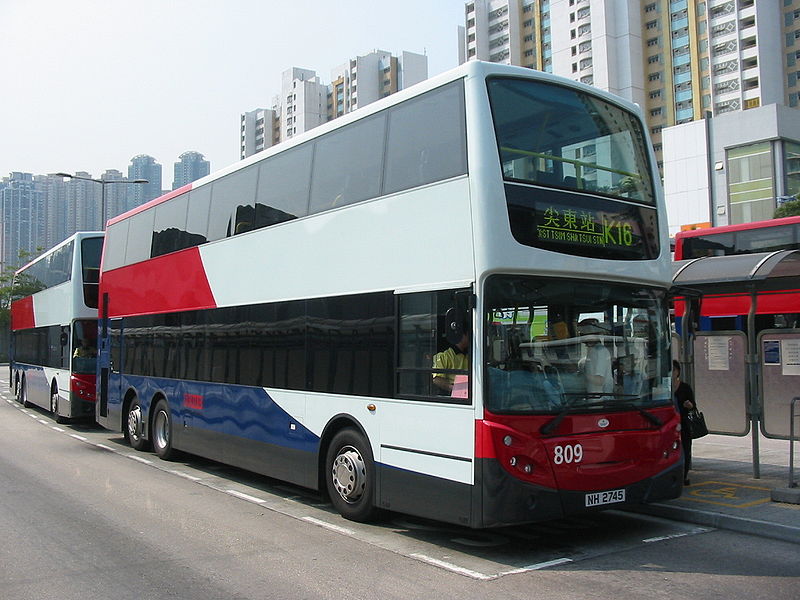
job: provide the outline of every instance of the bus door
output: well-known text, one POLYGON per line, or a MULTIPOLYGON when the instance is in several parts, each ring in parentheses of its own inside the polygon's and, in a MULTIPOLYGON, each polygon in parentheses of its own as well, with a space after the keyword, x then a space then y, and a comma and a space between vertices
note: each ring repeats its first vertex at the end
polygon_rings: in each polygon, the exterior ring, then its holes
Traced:
MULTIPOLYGON (((70 325, 65 326, 61 326, 60 335, 61 356, 60 365, 61 369, 70 369, 71 355, 71 336, 70 325)), ((59 382, 59 387, 60 387, 66 382, 59 382)), ((68 387, 68 381, 67 383, 64 387, 68 387)))

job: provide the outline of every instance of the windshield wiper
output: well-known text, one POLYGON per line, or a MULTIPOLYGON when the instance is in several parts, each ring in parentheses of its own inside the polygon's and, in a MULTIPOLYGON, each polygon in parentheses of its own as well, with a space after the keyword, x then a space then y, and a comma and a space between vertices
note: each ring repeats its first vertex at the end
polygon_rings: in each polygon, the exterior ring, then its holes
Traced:
POLYGON ((644 416, 646 419, 659 428, 663 426, 663 422, 660 418, 641 407, 632 402, 623 402, 616 405, 634 409, 644 416))
MULTIPOLYGON (((661 419, 631 401, 619 402, 604 400, 599 400, 601 401, 588 403, 580 408, 588 408, 600 406, 611 408, 622 408, 635 409, 654 425, 659 428, 663 426, 661 419)), ((607 397, 609 394, 601 393, 595 393, 593 394, 579 395, 565 405, 555 417, 543 425, 539 430, 541 434, 548 435, 557 428, 578 400, 593 398, 600 398, 607 397)))
MULTIPOLYGON (((549 434, 558 427, 573 406, 580 400, 592 398, 600 398, 607 395, 602 393, 594 393, 592 394, 582 394, 578 395, 573 399, 565 404, 557 415, 552 419, 543 425, 539 430, 541 434, 545 435, 549 434)), ((605 401, 589 403, 583 407, 587 408, 591 406, 604 405, 605 401)))

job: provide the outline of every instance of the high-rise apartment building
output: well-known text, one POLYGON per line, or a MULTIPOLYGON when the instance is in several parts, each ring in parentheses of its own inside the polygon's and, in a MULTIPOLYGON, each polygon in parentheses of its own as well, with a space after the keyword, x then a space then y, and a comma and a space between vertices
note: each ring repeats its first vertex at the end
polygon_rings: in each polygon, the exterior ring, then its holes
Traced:
POLYGON ((131 163, 128 167, 128 179, 132 180, 141 179, 147 180, 148 184, 127 185, 123 187, 128 188, 128 200, 130 204, 130 209, 136 207, 162 194, 162 165, 158 163, 152 156, 142 154, 136 156, 131 159, 131 163))
POLYGON ((210 162, 206 160, 203 154, 195 151, 188 151, 181 154, 178 161, 174 163, 174 176, 172 188, 174 190, 203 177, 210 173, 210 162))
POLYGON ((242 114, 240 121, 240 157, 244 158, 274 145, 404 88, 427 79, 427 56, 406 52, 394 57, 390 52, 377 50, 369 54, 352 59, 332 70, 332 84, 324 84, 314 70, 291 68, 282 73, 280 93, 273 98, 271 109, 259 108, 242 114))
POLYGON ((776 196, 791 192, 794 184, 788 179, 793 167, 787 163, 797 138, 786 138, 800 112, 782 110, 800 105, 800 0, 524 0, 472 0, 465 2, 465 25, 459 28, 459 60, 477 59, 508 63, 546 71, 602 88, 639 104, 648 123, 657 160, 663 172, 672 230, 684 225, 685 203, 705 207, 693 217, 716 225, 762 218, 774 208, 776 196), (741 175, 742 155, 751 156, 775 166, 770 177, 741 175), (691 183, 681 170, 687 161, 700 171, 691 183), (722 115, 739 114, 733 125, 735 136, 721 125, 732 121, 722 115), (754 186, 761 188, 757 195, 747 191, 754 186), (675 134, 670 128, 681 127, 675 134))
POLYGON ((354 58, 333 69, 331 73, 330 100, 327 113, 329 119, 336 118, 398 91, 427 79, 427 57, 415 53, 403 52, 398 57, 381 50, 377 50, 372 53, 354 58))
POLYGON ((273 139, 284 141, 298 134, 313 128, 327 121, 327 102, 328 86, 323 83, 314 71, 300 68, 291 68, 282 73, 280 94, 273 99, 273 106, 278 122, 273 124, 273 139))
MULTIPOLYGON (((51 175, 35 175, 15 171, 0 181, 0 266, 17 266, 19 251, 24 251, 35 257, 40 249, 50 249, 77 231, 101 230, 103 224, 102 207, 105 202, 107 218, 111 218, 138 206, 151 199, 161 195, 161 167, 152 156, 138 155, 131 160, 127 178, 120 170, 108 169, 97 180, 89 172, 79 171, 71 178, 51 175), (128 179, 147 179, 149 184, 129 184, 128 179), (121 183, 102 185, 100 181, 121 183)), ((181 165, 181 176, 199 178, 209 173, 210 165, 199 152, 185 152, 176 165, 176 175, 181 165)))
POLYGON ((45 239, 45 196, 42 184, 31 173, 14 172, 8 177, 4 177, 0 186, 0 215, 2 219, 2 245, 0 249, 0 262, 4 266, 18 266, 18 256, 20 249, 34 256, 38 255, 37 249, 42 246, 45 239))
MULTIPOLYGON (((137 206, 134 202, 130 189, 136 185, 122 184, 105 184, 105 190, 106 216, 108 220, 137 206)), ((107 169, 99 178, 104 181, 126 181, 127 179, 121 171, 114 169, 107 169)), ((100 185, 95 183, 95 189, 100 188, 98 192, 98 203, 102 205, 102 190, 100 185)), ((103 229, 103 223, 98 219, 96 229, 103 229)), ((97 212, 99 217, 100 211, 97 212)))
POLYGON ((263 150, 279 142, 280 138, 279 122, 276 116, 276 110, 260 108, 241 114, 240 149, 240 158, 245 158, 263 150))
MULTIPOLYGON (((84 179, 70 178, 65 183, 65 207, 66 211, 65 220, 67 230, 71 232, 99 230, 102 226, 101 208, 102 200, 102 186, 95 182, 84 179)), ((92 179, 92 175, 87 172, 79 171, 75 173, 76 177, 92 179)))

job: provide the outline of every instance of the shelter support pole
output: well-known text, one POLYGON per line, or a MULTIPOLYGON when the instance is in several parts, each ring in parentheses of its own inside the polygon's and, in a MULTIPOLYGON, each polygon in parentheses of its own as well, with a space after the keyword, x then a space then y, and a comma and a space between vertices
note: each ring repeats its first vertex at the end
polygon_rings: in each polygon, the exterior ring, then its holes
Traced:
POLYGON ((752 457, 753 469, 753 475, 754 479, 760 479, 760 468, 759 437, 760 433, 759 424, 761 412, 760 408, 759 387, 757 379, 758 373, 758 355, 755 318, 756 318, 757 296, 755 286, 751 286, 750 309, 747 322, 748 340, 747 366, 748 370, 748 410, 751 421, 752 457))

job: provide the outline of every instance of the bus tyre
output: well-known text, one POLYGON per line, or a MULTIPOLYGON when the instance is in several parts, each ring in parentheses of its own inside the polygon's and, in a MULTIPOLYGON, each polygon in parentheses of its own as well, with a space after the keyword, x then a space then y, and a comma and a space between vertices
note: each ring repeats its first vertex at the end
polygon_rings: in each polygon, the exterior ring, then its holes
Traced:
POLYGON ((365 522, 375 519, 378 511, 375 505, 375 468, 370 446, 360 433, 352 429, 344 429, 335 435, 328 448, 325 465, 326 486, 333 505, 344 518, 354 521, 365 522))
POLYGON ((28 408, 33 405, 28 401, 27 396, 27 388, 26 379, 22 379, 19 390, 19 396, 18 401, 23 407, 28 408))
POLYGON ((58 392, 59 391, 55 390, 51 392, 51 397, 50 401, 51 407, 51 412, 56 423, 63 424, 67 422, 67 419, 59 414, 59 397, 58 392))
POLYGON ((166 400, 163 399, 158 401, 155 407, 151 432, 151 438, 155 452, 162 460, 170 460, 174 458, 175 452, 172 447, 172 420, 170 410, 166 400))
POLYGON ((125 436, 133 449, 142 451, 148 449, 148 441, 144 438, 143 417, 143 412, 138 398, 134 397, 129 404, 127 414, 127 422, 125 430, 125 436))

